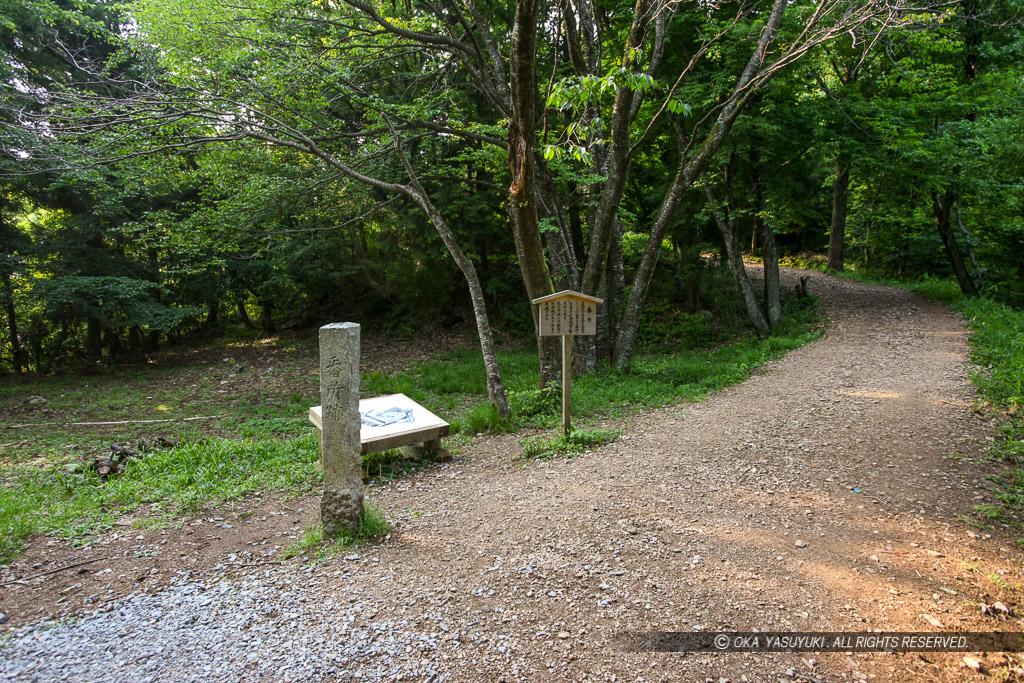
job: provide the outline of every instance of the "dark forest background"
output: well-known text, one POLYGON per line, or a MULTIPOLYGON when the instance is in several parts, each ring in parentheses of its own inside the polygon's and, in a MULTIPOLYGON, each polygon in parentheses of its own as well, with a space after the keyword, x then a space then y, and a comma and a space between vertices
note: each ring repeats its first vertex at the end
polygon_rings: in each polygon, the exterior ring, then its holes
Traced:
POLYGON ((627 366, 636 342, 664 334, 711 334, 723 320, 738 320, 753 334, 769 334, 781 315, 771 273, 778 263, 863 272, 896 279, 955 278, 965 295, 984 294, 1015 306, 1024 304, 1024 114, 1021 3, 968 1, 902 8, 897 4, 566 2, 403 4, 248 2, 227 8, 211 3, 138 3, 5 0, 0 25, 0 173, 0 373, 34 373, 142 358, 164 344, 188 344, 244 326, 268 335, 347 319, 405 337, 435 327, 470 326, 525 340, 534 337, 529 298, 568 287, 604 297, 602 332, 579 362, 627 366), (749 282, 740 258, 763 259, 768 276, 749 282))

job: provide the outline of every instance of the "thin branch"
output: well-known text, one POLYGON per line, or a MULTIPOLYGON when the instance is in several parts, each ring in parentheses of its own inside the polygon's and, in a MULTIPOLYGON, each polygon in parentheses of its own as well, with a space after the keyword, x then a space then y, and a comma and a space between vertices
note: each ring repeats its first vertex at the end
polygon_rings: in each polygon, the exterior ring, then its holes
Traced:
POLYGON ((222 416, 214 415, 212 416, 203 416, 184 418, 145 420, 108 421, 90 422, 62 422, 58 421, 52 422, 25 423, 19 424, 7 425, 3 426, 8 429, 58 425, 63 426, 107 426, 131 424, 146 424, 180 422, 187 422, 214 419, 222 416))
POLYGON ((289 229, 271 231, 267 232, 263 231, 250 230, 244 231, 250 234, 261 236, 270 237, 278 235, 287 234, 333 231, 343 229, 352 224, 357 223, 362 221, 379 210, 391 204, 399 199, 399 194, 395 196, 378 203, 366 212, 337 225, 326 227, 320 227, 289 229))
POLYGON ((108 559, 105 557, 101 557, 83 561, 39 573, 28 577, 16 579, 0 583, 0 587, 15 584, 27 584, 29 581, 63 571, 79 567, 108 559))

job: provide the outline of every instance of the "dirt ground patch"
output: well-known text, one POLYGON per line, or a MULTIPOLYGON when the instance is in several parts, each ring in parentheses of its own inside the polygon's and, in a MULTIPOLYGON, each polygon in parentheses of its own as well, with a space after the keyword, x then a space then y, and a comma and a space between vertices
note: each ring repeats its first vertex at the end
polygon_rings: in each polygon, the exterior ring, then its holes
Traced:
MULTIPOLYGON (((319 402, 318 340, 315 330, 263 338, 253 337, 194 348, 168 347, 139 362, 81 370, 75 374, 44 376, 5 377, 0 388, 0 463, 52 464, 72 458, 86 463, 110 453, 111 444, 133 445, 156 436, 182 441, 207 436, 233 438, 289 436, 305 428, 306 410, 319 402), (276 434, 268 430, 267 420, 279 422, 276 434), (279 424, 286 418, 293 418, 292 426, 279 424)), ((459 327, 448 329, 430 328, 409 339, 389 337, 370 329, 364 330, 361 341, 363 373, 379 372, 390 375, 455 350, 479 348, 473 328, 459 327)), ((518 340, 508 339, 502 349, 513 348, 518 340)))
MULTIPOLYGON (((632 418, 620 440, 574 459, 529 463, 513 460, 520 447, 514 434, 477 440, 450 463, 375 486, 368 493, 388 511, 395 528, 386 540, 301 570, 318 578, 306 597, 358 600, 364 622, 399 622, 440 640, 431 663, 454 680, 506 680, 785 681, 1018 679, 1024 662, 1018 654, 980 654, 981 674, 968 667, 961 654, 627 654, 615 643, 619 634, 641 631, 1020 631, 1022 563, 1014 532, 1002 523, 981 529, 973 508, 994 501, 984 455, 992 424, 972 409, 974 394, 968 375, 966 330, 956 313, 905 291, 859 284, 814 273, 809 288, 825 303, 830 325, 824 338, 760 369, 754 377, 699 404, 674 406, 632 418), (1010 611, 984 615, 981 608, 999 601, 1010 611)), ((143 531, 129 526, 88 549, 70 550, 57 541, 40 540, 0 578, 0 608, 14 624, 101 608, 128 592, 161 590, 165 578, 182 569, 230 578, 269 567, 300 569, 298 560, 278 567, 272 548, 284 545, 319 514, 315 497, 287 500, 266 495, 226 512, 204 514, 177 529, 143 531), (64 565, 69 569, 31 578, 64 565)))

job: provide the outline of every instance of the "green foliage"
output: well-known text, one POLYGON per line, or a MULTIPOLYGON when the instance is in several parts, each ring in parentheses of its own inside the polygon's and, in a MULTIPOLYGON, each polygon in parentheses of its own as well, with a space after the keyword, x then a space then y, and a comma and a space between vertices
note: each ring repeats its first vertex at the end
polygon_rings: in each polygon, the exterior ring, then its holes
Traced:
POLYGON ((557 383, 551 383, 542 389, 529 389, 509 392, 509 403, 514 415, 520 418, 529 418, 542 415, 557 415, 561 409, 562 393, 561 385, 557 383))
POLYGON ((239 424, 239 435, 244 439, 294 437, 307 431, 310 424, 304 415, 303 417, 274 417, 258 418, 245 421, 239 424))
POLYGON ((974 378, 983 396, 997 406, 1014 414, 1024 408, 1024 312, 984 298, 965 300, 961 306, 971 331, 972 347, 972 360, 982 368, 974 378))
POLYGON ((914 281, 906 283, 906 287, 915 292, 929 298, 949 304, 953 304, 962 300, 962 294, 955 280, 948 278, 940 278, 925 275, 914 281))
POLYGON ((994 408, 1002 413, 999 436, 992 446, 992 455, 1006 464, 1007 468, 994 478, 1001 487, 999 495, 1001 505, 1018 513, 1024 508, 1024 311, 984 298, 959 301, 971 331, 972 359, 980 368, 972 377, 983 398, 994 408))
POLYGON ((489 403, 474 405, 467 413, 451 422, 452 433, 462 433, 470 435, 484 433, 500 433, 513 431, 513 423, 511 419, 502 418, 495 407, 489 403))
POLYGON ((195 308, 172 308, 159 303, 160 287, 154 283, 123 277, 96 276, 92 277, 74 276, 64 276, 49 280, 44 280, 37 286, 37 292, 53 318, 98 318, 105 323, 121 328, 137 327, 164 332, 172 330, 188 317, 202 312, 195 308))
POLYGON ((280 555, 282 560, 288 560, 298 556, 303 555, 319 546, 323 541, 323 528, 322 523, 317 522, 305 526, 300 536, 294 542, 283 549, 280 555))
POLYGON ((660 302, 646 306, 643 312, 638 342, 641 348, 648 349, 656 348, 665 349, 669 347, 694 348, 705 346, 726 334, 726 330, 712 330, 712 322, 714 317, 708 310, 695 313, 686 313, 670 302, 660 302))
POLYGON ((580 455, 595 447, 612 442, 619 436, 620 432, 606 429, 595 429, 587 430, 571 429, 568 435, 563 433, 547 440, 536 437, 524 440, 521 444, 523 449, 520 457, 527 459, 540 460, 547 460, 558 456, 569 457, 580 455))

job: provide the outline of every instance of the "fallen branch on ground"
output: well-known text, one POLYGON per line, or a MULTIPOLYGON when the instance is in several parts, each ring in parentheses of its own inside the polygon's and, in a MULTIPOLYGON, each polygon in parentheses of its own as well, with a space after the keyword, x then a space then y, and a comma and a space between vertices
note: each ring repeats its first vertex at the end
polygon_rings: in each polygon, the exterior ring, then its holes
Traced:
POLYGON ((103 426, 133 424, 146 424, 176 422, 185 422, 214 419, 220 417, 218 414, 213 416, 202 416, 183 418, 144 420, 107 421, 89 422, 50 422, 28 423, 9 425, 5 426, 10 429, 14 428, 18 428, 42 426, 103 426))
POLYGON ((107 558, 96 558, 94 559, 88 560, 50 570, 28 577, 11 580, 0 584, 0 586, 4 586, 19 583, 26 583, 31 580, 66 570, 79 567, 106 559, 107 558))

